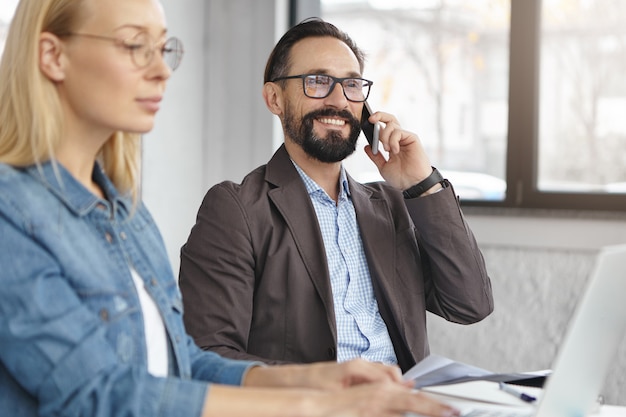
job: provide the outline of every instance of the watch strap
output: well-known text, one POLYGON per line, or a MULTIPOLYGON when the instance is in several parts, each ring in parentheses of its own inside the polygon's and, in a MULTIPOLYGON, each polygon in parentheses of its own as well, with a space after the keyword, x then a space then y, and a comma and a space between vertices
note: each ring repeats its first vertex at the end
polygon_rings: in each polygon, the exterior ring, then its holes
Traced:
POLYGON ((440 172, 433 166, 431 174, 419 183, 403 191, 403 195, 405 199, 415 198, 421 196, 425 192, 438 183, 443 183, 444 179, 440 172))

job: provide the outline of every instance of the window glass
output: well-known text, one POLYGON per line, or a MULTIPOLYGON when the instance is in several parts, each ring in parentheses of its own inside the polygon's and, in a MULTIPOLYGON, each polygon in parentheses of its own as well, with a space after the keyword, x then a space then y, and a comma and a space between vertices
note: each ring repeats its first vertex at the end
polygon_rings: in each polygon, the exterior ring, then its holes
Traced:
MULTIPOLYGON (((419 134, 431 160, 453 183, 461 199, 502 201, 506 191, 506 146, 508 123, 508 84, 510 0, 360 0, 322 0, 322 17, 348 33, 367 54, 364 77, 374 82, 368 101, 374 111, 381 110, 395 114, 403 127, 419 134)), ((359 150, 345 163, 351 174, 360 181, 381 179, 375 166, 360 149, 366 144, 365 139, 361 137, 359 150)))
POLYGON ((626 193, 626 76, 626 2, 621 0, 544 0, 542 5, 539 154, 538 187, 540 191, 570 192, 626 193))

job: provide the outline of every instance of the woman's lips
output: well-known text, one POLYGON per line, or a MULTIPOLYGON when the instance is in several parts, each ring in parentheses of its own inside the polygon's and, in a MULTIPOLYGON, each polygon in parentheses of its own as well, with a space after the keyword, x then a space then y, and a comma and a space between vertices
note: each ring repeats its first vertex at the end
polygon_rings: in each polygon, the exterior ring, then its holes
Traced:
POLYGON ((136 100, 141 106, 143 108, 151 112, 157 112, 160 108, 160 103, 162 99, 162 97, 150 97, 146 98, 142 98, 136 100))

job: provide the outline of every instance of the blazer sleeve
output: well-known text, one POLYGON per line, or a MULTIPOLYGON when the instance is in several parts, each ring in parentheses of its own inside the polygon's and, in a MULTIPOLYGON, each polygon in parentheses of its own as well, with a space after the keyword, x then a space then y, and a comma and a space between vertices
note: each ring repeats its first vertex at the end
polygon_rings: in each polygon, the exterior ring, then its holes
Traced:
POLYGON ((482 254, 471 230, 464 218, 453 188, 450 184, 439 193, 405 200, 410 215, 415 225, 415 231, 423 266, 425 283, 427 310, 450 321, 462 324, 470 324, 482 320, 492 312, 494 307, 491 284, 482 254))
POLYGON ((252 321, 255 280, 255 266, 253 249, 248 219, 243 204, 237 196, 231 183, 223 183, 215 186, 208 191, 198 211, 196 222, 185 245, 181 248, 181 258, 179 283, 183 298, 185 326, 188 332, 202 349, 215 351, 226 358, 259 361, 267 363, 281 363, 247 354, 248 338, 252 321))

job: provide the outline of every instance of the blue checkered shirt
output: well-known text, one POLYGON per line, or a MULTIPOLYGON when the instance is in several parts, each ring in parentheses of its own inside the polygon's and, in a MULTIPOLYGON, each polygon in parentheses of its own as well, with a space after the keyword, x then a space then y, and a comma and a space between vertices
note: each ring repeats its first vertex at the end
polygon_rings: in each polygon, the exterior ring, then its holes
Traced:
POLYGON ((359 357, 372 361, 397 364, 396 357, 388 331, 379 311, 374 293, 354 208, 350 195, 347 178, 344 168, 341 169, 339 197, 337 203, 299 167, 294 163, 310 196, 319 224, 325 247, 332 289, 337 330, 337 360, 340 362, 359 357))

